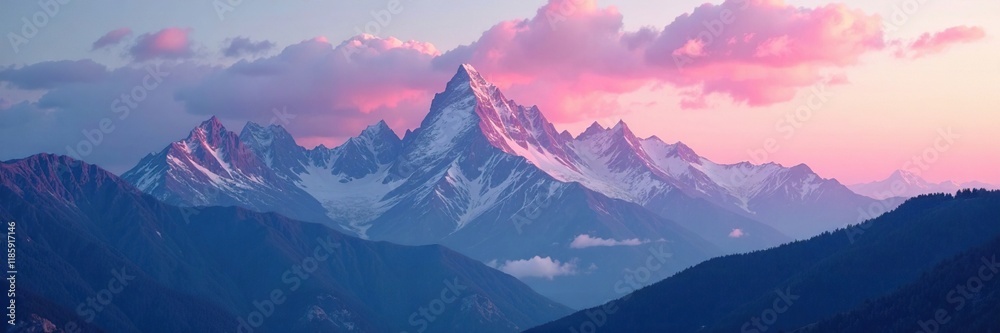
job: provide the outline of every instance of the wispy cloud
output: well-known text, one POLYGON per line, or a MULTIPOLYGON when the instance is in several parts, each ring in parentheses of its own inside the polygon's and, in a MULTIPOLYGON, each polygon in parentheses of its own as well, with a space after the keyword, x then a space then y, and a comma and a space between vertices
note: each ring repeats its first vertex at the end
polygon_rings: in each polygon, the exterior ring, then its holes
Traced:
POLYGON ((92 50, 95 50, 116 45, 122 42, 124 38, 132 34, 132 30, 127 27, 123 27, 111 31, 105 34, 92 44, 92 50))
POLYGON ((636 246, 648 243, 648 241, 642 241, 637 238, 627 239, 623 240, 607 239, 592 236, 585 234, 578 235, 571 243, 569 247, 576 249, 580 249, 592 247, 601 247, 624 246, 636 246))
POLYGON ((980 40, 986 37, 986 32, 980 27, 960 26, 956 26, 936 33, 923 33, 917 40, 906 46, 901 46, 895 56, 902 58, 919 58, 942 52, 952 45, 972 42, 980 40))
POLYGON ((238 37, 227 40, 228 44, 222 51, 224 56, 233 58, 248 55, 255 55, 263 53, 275 47, 275 43, 266 40, 255 42, 245 37, 238 37))
POLYGON ((572 260, 568 262, 561 262, 550 257, 546 257, 534 256, 533 258, 522 260, 507 261, 496 268, 506 273, 518 278, 533 277, 545 278, 551 280, 558 276, 573 275, 577 274, 577 260, 572 260))

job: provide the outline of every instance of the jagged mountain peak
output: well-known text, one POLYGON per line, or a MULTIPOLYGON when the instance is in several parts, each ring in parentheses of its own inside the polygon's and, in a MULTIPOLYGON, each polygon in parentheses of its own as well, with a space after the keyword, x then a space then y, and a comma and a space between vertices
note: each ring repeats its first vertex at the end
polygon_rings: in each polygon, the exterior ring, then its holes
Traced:
POLYGON ((637 153, 641 154, 639 146, 641 141, 623 120, 619 120, 612 128, 606 128, 595 122, 583 133, 577 137, 576 141, 581 142, 605 142, 610 144, 615 142, 629 146, 633 150, 637 153))
POLYGON ((617 136, 621 136, 630 141, 638 141, 638 139, 635 135, 624 120, 619 120, 616 124, 611 130, 617 136))
POLYGON ((694 150, 684 143, 680 141, 678 141, 672 145, 674 149, 674 154, 681 159, 687 162, 694 164, 701 164, 701 156, 697 154, 694 150))
POLYGON ((218 118, 214 116, 195 127, 187 138, 172 143, 158 154, 147 156, 134 168, 122 176, 144 191, 157 186, 155 182, 163 180, 157 175, 157 170, 170 170, 183 173, 192 172, 200 177, 220 181, 220 179, 234 179, 249 174, 260 175, 267 168, 237 134, 226 129, 218 118), (139 181, 135 179, 144 179, 147 181, 139 181))
POLYGON ((284 143, 290 143, 294 145, 294 138, 283 126, 276 124, 271 124, 265 127, 265 126, 252 122, 247 122, 243 128, 239 136, 245 142, 255 146, 268 146, 274 144, 276 140, 281 141, 284 143))
POLYGON ((606 132, 610 129, 604 127, 595 121, 583 132, 577 136, 576 140, 584 140, 595 135, 601 134, 606 132))
POLYGON ((216 116, 212 116, 211 118, 201 123, 192 130, 189 135, 184 141, 189 144, 195 144, 199 142, 204 142, 213 147, 217 147, 221 142, 221 138, 229 132, 216 116))
POLYGON ((357 149, 361 147, 368 147, 362 150, 370 150, 376 153, 384 149, 383 146, 393 151, 393 155, 396 149, 400 146, 402 141, 388 125, 384 120, 368 126, 356 136, 348 139, 345 143, 336 149, 357 149))
POLYGON ((282 126, 278 124, 269 124, 266 126, 256 123, 257 122, 248 121, 244 126, 242 132, 260 132, 258 133, 268 132, 284 134, 290 136, 292 135, 282 126))
POLYGON ((400 139, 384 120, 380 120, 378 123, 368 126, 360 133, 359 137, 366 137, 370 138, 383 137, 390 137, 395 140, 400 140, 400 139))
MULTIPOLYGON (((564 136, 560 135, 537 107, 524 107, 505 97, 498 87, 489 82, 470 65, 462 65, 448 84, 445 90, 435 96, 430 112, 413 135, 406 135, 407 154, 418 160, 429 159, 450 158, 466 145, 484 141, 508 154, 522 156, 548 151, 562 154, 562 147, 568 141, 564 136)), ((562 161, 568 157, 560 157, 562 161)))
POLYGON ((468 64, 461 64, 456 73, 448 83, 447 86, 448 90, 452 90, 468 88, 475 88, 479 89, 493 87, 493 84, 489 83, 475 68, 468 64))
POLYGON ((206 125, 210 126, 214 128, 221 127, 223 127, 221 121, 217 116, 213 115, 209 118, 209 119, 203 122, 202 123, 199 127, 206 127, 206 125))
POLYGON ((812 169, 807 165, 803 163, 800 163, 790 168, 792 172, 797 172, 801 173, 810 174, 814 173, 812 169))

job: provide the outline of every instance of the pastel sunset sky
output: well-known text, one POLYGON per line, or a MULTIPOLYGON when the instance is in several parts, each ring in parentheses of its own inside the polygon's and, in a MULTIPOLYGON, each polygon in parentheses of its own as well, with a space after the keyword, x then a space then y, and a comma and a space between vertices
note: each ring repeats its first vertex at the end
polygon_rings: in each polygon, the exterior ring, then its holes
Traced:
POLYGON ((82 159, 121 173, 147 154, 159 150, 214 114, 236 132, 247 121, 283 124, 304 146, 335 145, 384 118, 399 135, 418 126, 434 98, 461 63, 470 63, 519 103, 538 106, 557 127, 577 134, 595 121, 609 127, 622 118, 639 137, 655 135, 669 142, 682 141, 704 156, 717 162, 808 164, 819 174, 848 184, 883 179, 896 169, 910 169, 926 179, 1000 183, 1000 38, 1000 2, 993 0, 806 0, 650 1, 646 0, 300 1, 228 0, 210 1, 41 1, 0 1, 0 30, 5 36, 0 55, 0 159, 18 158, 41 152, 65 154, 96 130, 107 129, 89 152, 76 152, 82 159), (144 98, 123 102, 122 94, 144 98))

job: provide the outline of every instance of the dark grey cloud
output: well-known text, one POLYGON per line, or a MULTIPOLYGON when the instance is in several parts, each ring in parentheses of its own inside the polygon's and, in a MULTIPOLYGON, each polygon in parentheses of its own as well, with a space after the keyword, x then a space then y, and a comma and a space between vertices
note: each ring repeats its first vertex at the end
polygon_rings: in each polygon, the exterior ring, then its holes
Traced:
POLYGON ((337 45, 319 39, 306 41, 285 48, 279 54, 250 61, 244 60, 230 66, 207 65, 191 60, 134 63, 120 68, 110 69, 89 60, 40 63, 24 67, 0 69, 0 80, 11 93, 4 95, 0 108, 0 142, 11 143, 0 151, 0 159, 18 158, 43 152, 73 156, 120 173, 132 167, 142 157, 186 136, 193 127, 213 115, 217 115, 236 132, 247 120, 266 124, 276 121, 306 143, 338 142, 357 134, 360 129, 384 119, 399 133, 416 126, 427 112, 433 94, 441 90, 456 69, 438 70, 430 62, 440 53, 429 44, 361 36, 337 45))
MULTIPOLYGON (((71 83, 66 80, 48 80, 45 91, 38 100, 8 101, 11 105, 0 109, 0 140, 6 147, 0 151, 0 159, 5 160, 44 152, 71 156, 102 166, 114 172, 121 172, 132 166, 144 155, 162 149, 168 143, 184 137, 188 131, 201 121, 203 117, 186 112, 182 104, 174 99, 174 92, 181 87, 190 86, 203 79, 204 74, 218 69, 187 63, 159 65, 131 66, 106 71, 84 84, 71 83)), ((73 62, 66 70, 80 71, 88 66, 86 62, 73 62)))
POLYGON ((27 90, 35 90, 50 89, 61 85, 92 82, 102 79, 107 74, 107 68, 90 60, 83 60, 71 61, 65 60, 63 61, 48 61, 21 67, 10 67, 0 70, 0 82, 6 82, 15 88, 27 90))
POLYGON ((270 119, 275 109, 286 109, 297 116, 297 121, 285 127, 300 137, 345 138, 357 134, 358 129, 385 119, 395 130, 417 125, 429 108, 429 102, 435 91, 442 89, 455 68, 442 71, 434 69, 429 63, 438 54, 429 44, 405 42, 368 36, 353 38, 337 46, 320 39, 306 41, 286 47, 277 55, 249 61, 241 61, 223 70, 211 73, 198 85, 179 91, 176 98, 184 102, 189 112, 206 116, 217 115, 225 119, 234 117, 270 119))
POLYGON ((132 34, 132 30, 126 27, 122 27, 111 31, 105 34, 92 44, 92 50, 95 50, 119 44, 128 36, 132 34))
POLYGON ((247 55, 258 55, 274 48, 277 44, 266 40, 255 42, 251 41, 249 38, 243 37, 238 37, 227 40, 228 44, 222 51, 224 56, 235 58, 247 55))

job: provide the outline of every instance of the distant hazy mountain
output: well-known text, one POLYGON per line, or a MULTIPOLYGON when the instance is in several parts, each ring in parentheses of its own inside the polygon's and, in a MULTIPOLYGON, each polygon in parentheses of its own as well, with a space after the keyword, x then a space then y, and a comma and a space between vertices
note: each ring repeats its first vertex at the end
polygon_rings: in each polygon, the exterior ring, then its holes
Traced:
POLYGON ((32 327, 54 330, 75 327, 113 332, 384 332, 415 331, 515 332, 568 313, 569 309, 534 292, 517 279, 438 245, 413 247, 363 240, 341 234, 319 224, 298 222, 276 214, 264 214, 233 207, 181 208, 164 204, 104 170, 65 157, 38 155, 0 164, 0 220, 17 222, 19 331, 30 332, 32 327))
MULTIPOLYGON (((530 278, 524 279, 542 293, 571 306, 593 305, 619 295, 610 288, 586 288, 595 285, 612 285, 649 256, 650 246, 669 245, 674 258, 657 279, 716 255, 762 249, 858 221, 859 210, 877 201, 854 193, 835 180, 823 179, 803 164, 789 168, 774 164, 717 164, 699 155, 682 143, 667 144, 655 137, 640 139, 622 121, 609 129, 596 124, 577 137, 556 130, 537 107, 525 107, 507 98, 472 67, 464 64, 436 97, 420 127, 400 138, 382 121, 336 147, 302 148, 282 126, 247 123, 233 148, 215 146, 213 142, 230 143, 235 135, 210 121, 193 131, 221 136, 204 140, 208 158, 190 158, 186 148, 150 156, 123 177, 156 197, 181 205, 236 205, 258 211, 280 213, 313 222, 326 223, 368 239, 390 241, 403 244, 442 244, 484 262, 504 263, 540 258, 578 265, 559 278, 530 278), (230 150, 250 151, 256 158, 242 158, 251 162, 228 161, 230 150), (578 238, 616 245, 593 247, 570 246, 578 238), (246 168, 197 166, 201 162, 226 166, 253 165, 246 168), (200 193, 221 193, 205 203, 200 193), (193 161, 176 166, 173 160, 193 161)), ((171 145, 185 147, 199 136, 171 145)))
POLYGON ((947 181, 939 183, 932 183, 911 172, 903 170, 897 170, 884 180, 867 183, 850 185, 848 187, 856 193, 880 200, 885 199, 899 197, 914 197, 922 194, 941 193, 953 193, 961 189, 973 189, 977 188, 992 189, 1000 189, 1000 186, 979 182, 955 183, 957 182, 947 181))
MULTIPOLYGON (((572 315, 527 331, 532 333, 543 332, 589 331, 592 326, 608 332, 789 332, 861 306, 875 312, 872 320, 883 322, 899 309, 891 306, 866 306, 874 299, 892 293, 903 286, 921 282, 929 273, 943 278, 930 286, 935 292, 952 288, 960 275, 931 270, 939 263, 1000 237, 1000 191, 962 191, 957 196, 940 194, 923 196, 911 199, 893 211, 861 225, 767 250, 712 259, 611 303, 578 312, 572 315)), ((946 291, 932 305, 910 298, 895 298, 888 303, 909 306, 911 300, 920 304, 915 310, 947 306, 946 291)), ((979 257, 967 256, 957 258, 962 264, 944 264, 950 267, 962 266, 962 272, 971 272, 970 266, 982 267, 979 257)), ((983 295, 985 309, 994 309, 995 290, 983 295)), ((907 296, 934 295, 903 289, 907 296)), ((908 324, 909 333, 921 330, 915 321, 908 324)), ((853 320, 848 318, 837 323, 849 325, 853 320)), ((995 323, 994 316, 979 321, 995 323)), ((933 312, 920 312, 920 316, 934 316, 933 312)), ((870 326, 859 326, 875 332, 870 326)), ((987 313, 977 309, 973 313, 987 313)))

